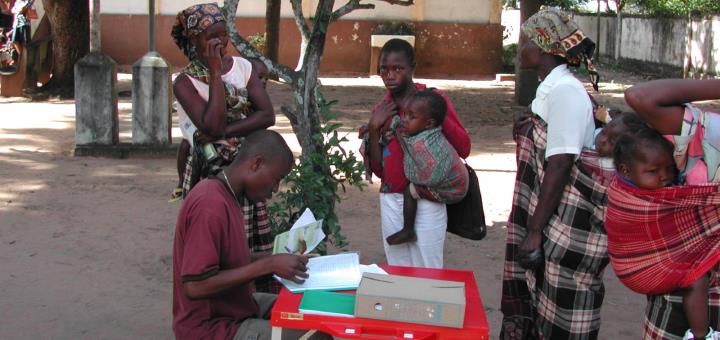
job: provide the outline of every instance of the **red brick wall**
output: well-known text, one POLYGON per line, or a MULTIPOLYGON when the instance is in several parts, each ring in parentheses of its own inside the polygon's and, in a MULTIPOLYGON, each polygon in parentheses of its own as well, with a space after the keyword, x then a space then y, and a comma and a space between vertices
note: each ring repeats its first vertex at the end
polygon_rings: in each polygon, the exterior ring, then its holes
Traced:
MULTIPOLYGON (((414 24, 416 31, 417 76, 421 77, 466 79, 490 76, 499 71, 502 48, 502 27, 498 24, 462 24, 419 22, 414 24)), ((321 70, 323 74, 343 74, 368 75, 370 67, 370 40, 371 32, 379 22, 347 20, 333 23, 328 32, 321 70)), ((122 66, 130 66, 147 52, 148 36, 148 24, 146 16, 132 15, 102 15, 102 50, 122 66)), ((174 21, 173 16, 158 16, 156 21, 157 49, 174 67, 182 67, 188 62, 175 45, 169 34, 174 21)), ((281 33, 279 54, 280 62, 291 67, 296 66, 299 53, 300 35, 292 19, 282 19, 280 26, 281 33)), ((264 18, 238 18, 236 21, 239 33, 245 37, 264 30, 264 18)))

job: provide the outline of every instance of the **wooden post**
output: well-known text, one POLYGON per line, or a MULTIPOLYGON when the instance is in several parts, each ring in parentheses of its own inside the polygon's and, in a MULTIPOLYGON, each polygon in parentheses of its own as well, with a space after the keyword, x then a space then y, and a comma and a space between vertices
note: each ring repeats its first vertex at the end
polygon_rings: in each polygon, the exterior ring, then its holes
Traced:
MULTIPOLYGON (((534 98, 539 81, 537 73, 535 70, 526 70, 520 69, 516 62, 515 100, 518 105, 526 106, 530 104, 534 98)), ((521 24, 526 21, 529 17, 538 12, 540 8, 540 4, 538 0, 525 0, 521 2, 521 24)), ((521 51, 524 39, 520 38, 518 45, 518 53, 521 51)), ((522 32, 519 33, 522 37, 522 32)))
POLYGON ((264 54, 275 63, 278 63, 279 37, 279 26, 281 6, 280 0, 266 0, 266 42, 264 54))
POLYGON ((597 29, 596 34, 596 52, 597 50, 596 57, 596 61, 599 62, 601 58, 601 46, 600 41, 601 33, 600 35, 601 27, 600 14, 601 6, 601 2, 598 0, 597 1, 596 26, 597 29))

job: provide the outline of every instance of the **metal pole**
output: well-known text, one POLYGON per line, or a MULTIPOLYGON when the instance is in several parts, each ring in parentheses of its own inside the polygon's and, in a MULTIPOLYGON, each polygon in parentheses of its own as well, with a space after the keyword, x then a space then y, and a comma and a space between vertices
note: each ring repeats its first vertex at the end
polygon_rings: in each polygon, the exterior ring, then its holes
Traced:
POLYGON ((99 52, 101 47, 100 34, 100 0, 93 0, 89 2, 90 20, 89 26, 90 30, 90 52, 99 52))
POLYGON ((149 51, 154 53, 155 49, 155 0, 148 0, 149 12, 149 51))

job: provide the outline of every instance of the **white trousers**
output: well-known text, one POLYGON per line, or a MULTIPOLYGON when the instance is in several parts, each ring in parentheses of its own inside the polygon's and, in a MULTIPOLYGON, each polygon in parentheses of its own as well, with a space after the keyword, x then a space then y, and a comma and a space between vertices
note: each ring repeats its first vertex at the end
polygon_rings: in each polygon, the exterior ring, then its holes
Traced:
POLYGON ((447 225, 447 213, 445 204, 437 203, 422 199, 418 200, 415 227, 417 238, 416 242, 405 243, 397 245, 389 245, 385 239, 403 228, 403 194, 395 193, 380 193, 380 207, 383 243, 388 264, 393 265, 432 268, 443 268, 443 258, 444 244, 447 225))

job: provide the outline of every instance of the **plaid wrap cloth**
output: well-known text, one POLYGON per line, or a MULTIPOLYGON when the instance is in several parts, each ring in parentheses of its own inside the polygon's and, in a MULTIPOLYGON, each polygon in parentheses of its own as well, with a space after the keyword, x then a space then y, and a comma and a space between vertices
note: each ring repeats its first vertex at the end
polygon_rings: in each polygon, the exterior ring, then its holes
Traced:
MULTIPOLYGON (((684 334, 690 327, 686 317, 682 303, 682 296, 681 292, 673 292, 675 293, 660 295, 648 295, 645 315, 643 340, 682 340, 684 334)), ((708 317, 709 325, 714 329, 720 329, 720 271, 716 268, 712 272, 712 276, 709 284, 708 299, 708 317)))
POLYGON ((528 217, 533 214, 538 202, 541 180, 545 174, 545 151, 548 125, 536 116, 532 119, 531 128, 515 135, 517 143, 517 174, 512 207, 508 224, 501 307, 504 316, 500 335, 500 339, 595 339, 598 335, 600 323, 600 308, 604 297, 603 272, 608 262, 606 237, 603 223, 604 209, 606 205, 606 187, 615 170, 606 166, 595 152, 585 151, 572 168, 569 181, 564 190, 558 207, 543 231, 544 268, 535 272, 523 269, 519 264, 520 244, 526 235, 528 217))
POLYGON ((633 187, 617 178, 612 181, 608 191, 609 200, 606 221, 606 227, 608 238, 608 248, 612 266, 622 283, 634 291, 644 294, 664 294, 688 286, 710 270, 720 261, 720 184, 716 183, 699 185, 672 187, 650 190, 633 187))
MULTIPOLYGON (((452 146, 443 135, 440 126, 435 128, 427 129, 413 136, 398 136, 403 153, 404 172, 407 178, 413 185, 418 195, 422 198, 441 203, 449 204, 456 203, 463 199, 467 193, 469 182, 469 174, 462 160, 452 146)), ((393 130, 395 130, 401 119, 396 115, 393 121, 393 130)))

